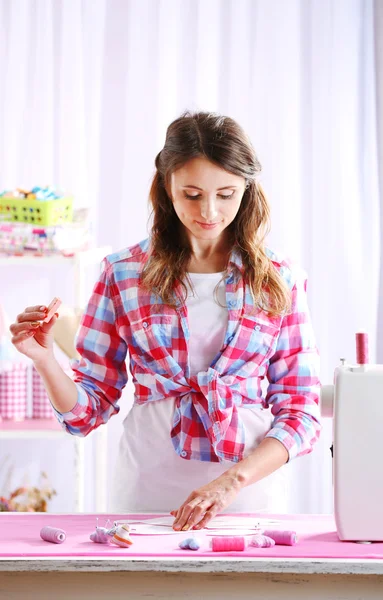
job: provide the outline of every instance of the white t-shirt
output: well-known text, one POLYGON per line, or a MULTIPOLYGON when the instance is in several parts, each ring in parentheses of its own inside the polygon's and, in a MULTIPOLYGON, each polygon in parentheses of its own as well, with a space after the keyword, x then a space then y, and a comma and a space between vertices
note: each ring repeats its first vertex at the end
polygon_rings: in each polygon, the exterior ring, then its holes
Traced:
MULTIPOLYGON (((192 491, 216 478, 231 467, 234 463, 227 461, 221 463, 186 460, 176 454, 170 437, 175 401, 174 396, 162 400, 133 406, 123 423, 124 430, 120 441, 118 458, 113 480, 110 510, 115 513, 142 512, 168 512, 179 507, 192 491)), ((188 296, 186 301, 190 334, 189 355, 191 375, 207 369, 223 345, 228 320, 223 273, 196 274, 190 273, 194 294, 186 281, 188 296)), ((252 512, 263 510, 279 513, 285 511, 285 476, 283 468, 260 481, 241 490, 234 501, 224 512, 252 512)), ((260 405, 250 408, 238 407, 245 430, 245 455, 258 446, 271 427, 273 418, 270 411, 263 409, 260 405)))
POLYGON ((202 274, 188 273, 192 283, 192 288, 185 282, 188 288, 188 296, 186 301, 190 334, 189 349, 189 357, 192 376, 204 370, 209 366, 223 345, 228 319, 228 312, 226 307, 225 288, 225 282, 223 278, 223 273, 216 273, 202 274), (218 304, 214 296, 219 300, 218 304))

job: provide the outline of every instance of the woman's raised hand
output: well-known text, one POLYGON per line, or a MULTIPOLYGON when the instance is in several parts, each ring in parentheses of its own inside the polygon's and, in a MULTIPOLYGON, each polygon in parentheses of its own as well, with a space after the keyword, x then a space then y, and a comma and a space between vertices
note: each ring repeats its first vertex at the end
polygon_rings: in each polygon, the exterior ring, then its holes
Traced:
POLYGON ((53 333, 52 329, 58 317, 57 312, 53 315, 49 322, 42 322, 47 315, 47 307, 43 306, 33 306, 27 308, 17 316, 16 322, 9 327, 13 337, 11 341, 18 351, 34 361, 39 361, 44 360, 53 354, 53 333))

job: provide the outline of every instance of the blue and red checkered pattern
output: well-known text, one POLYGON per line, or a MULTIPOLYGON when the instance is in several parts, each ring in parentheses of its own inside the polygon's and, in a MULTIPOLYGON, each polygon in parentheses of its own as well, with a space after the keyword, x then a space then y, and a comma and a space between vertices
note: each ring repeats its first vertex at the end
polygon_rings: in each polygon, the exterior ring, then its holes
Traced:
POLYGON ((172 308, 140 285, 140 272, 150 256, 150 238, 134 246, 105 258, 102 272, 95 286, 77 333, 76 346, 81 358, 72 362, 78 393, 77 403, 72 411, 62 414, 55 410, 57 417, 67 431, 74 435, 85 436, 120 411, 118 402, 127 380, 126 357, 130 356, 130 370, 135 388, 134 401, 139 404, 176 397, 175 410, 170 434, 176 452, 185 459, 217 462, 225 460, 239 462, 244 456, 244 429, 237 408, 241 406, 270 408, 275 419, 267 436, 278 439, 288 450, 290 459, 310 452, 320 432, 318 400, 319 396, 319 359, 307 304, 305 273, 267 249, 268 256, 287 283, 292 295, 292 313, 270 318, 266 312, 254 306, 248 286, 245 282, 241 255, 237 249, 232 250, 226 281, 226 297, 228 312, 228 324, 223 346, 209 367, 191 377, 188 355, 189 330, 187 308, 182 298, 182 288, 179 281, 174 291, 177 306, 172 308), (268 381, 267 392, 262 393, 261 384, 265 377, 268 381))

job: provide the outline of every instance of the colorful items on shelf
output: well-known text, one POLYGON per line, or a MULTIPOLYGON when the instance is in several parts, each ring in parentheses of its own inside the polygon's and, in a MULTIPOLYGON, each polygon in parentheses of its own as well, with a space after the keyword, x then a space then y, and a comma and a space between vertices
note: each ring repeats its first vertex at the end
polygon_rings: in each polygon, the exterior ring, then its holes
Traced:
POLYGON ((38 199, 39 200, 50 200, 62 198, 62 194, 57 194, 52 186, 48 186, 43 188, 36 186, 32 190, 28 191, 21 188, 17 188, 11 191, 4 191, 0 194, 0 198, 12 199, 19 198, 26 198, 30 200, 38 199))
POLYGON ((75 224, 47 227, 36 227, 35 225, 19 223, 5 222, 0 222, 0 254, 11 255, 16 256, 33 255, 41 256, 45 255, 66 254, 81 250, 85 250, 91 246, 91 233, 89 224, 75 224))
POLYGON ((73 214, 73 198, 56 192, 54 186, 48 186, 43 188, 37 186, 30 190, 24 190, 20 188, 13 190, 6 190, 0 193, 0 214, 5 214, 10 222, 15 222, 31 223, 40 226, 49 226, 72 222, 73 214))

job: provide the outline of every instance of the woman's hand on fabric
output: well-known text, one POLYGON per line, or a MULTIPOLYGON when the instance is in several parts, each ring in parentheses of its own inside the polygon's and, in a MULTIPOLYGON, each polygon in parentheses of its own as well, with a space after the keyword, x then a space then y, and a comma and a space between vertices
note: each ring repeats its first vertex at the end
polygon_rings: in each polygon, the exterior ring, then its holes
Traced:
POLYGON ((174 516, 175 520, 173 524, 173 530, 179 530, 200 529, 206 526, 211 519, 233 502, 242 487, 238 480, 231 474, 225 473, 208 484, 199 488, 191 493, 183 504, 177 510, 173 510, 170 514, 174 516))

